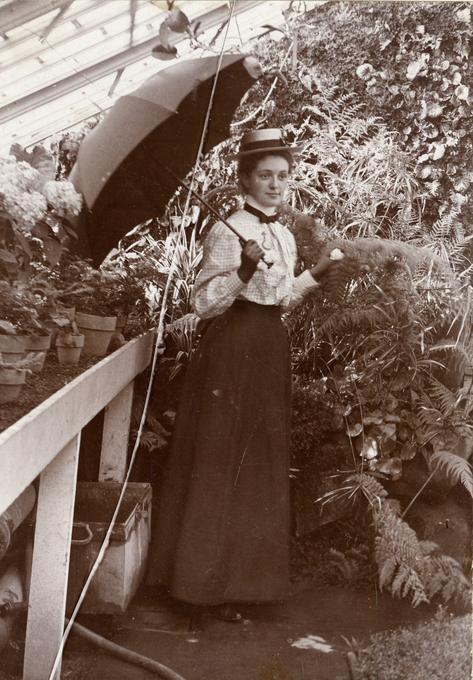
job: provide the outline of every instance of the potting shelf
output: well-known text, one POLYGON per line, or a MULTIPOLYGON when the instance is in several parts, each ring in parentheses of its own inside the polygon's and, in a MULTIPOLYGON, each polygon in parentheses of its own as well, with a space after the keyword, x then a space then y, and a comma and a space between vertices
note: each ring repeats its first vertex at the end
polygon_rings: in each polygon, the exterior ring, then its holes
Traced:
MULTIPOLYGON (((99 482, 123 482, 125 477, 134 380, 150 363, 155 332, 150 332, 131 341, 86 371, 0 434, 0 515, 38 476, 40 480, 38 496, 32 563, 23 680, 46 680, 49 676, 63 636, 74 507, 76 491, 79 448, 82 428, 104 408, 104 421, 100 465, 99 482)), ((52 679, 60 680, 60 664, 52 679)))

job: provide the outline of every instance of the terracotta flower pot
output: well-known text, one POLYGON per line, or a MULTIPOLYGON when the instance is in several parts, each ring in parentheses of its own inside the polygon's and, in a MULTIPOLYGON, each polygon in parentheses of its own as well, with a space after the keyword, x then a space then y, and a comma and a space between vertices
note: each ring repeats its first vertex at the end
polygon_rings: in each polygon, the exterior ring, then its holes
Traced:
POLYGON ((84 349, 83 347, 84 354, 92 356, 104 356, 108 349, 111 339, 116 328, 117 317, 102 316, 84 313, 80 312, 76 312, 76 322, 80 332, 85 335, 84 349))
POLYGON ((25 336, 11 335, 6 335, 0 334, 0 354, 4 363, 14 363, 25 357, 25 336))
POLYGON ((85 339, 84 335, 75 335, 69 334, 65 336, 57 335, 56 342, 56 348, 58 360, 61 364, 68 365, 75 365, 78 363, 84 344, 85 339))
POLYGON ((0 403, 7 403, 16 400, 20 394, 23 385, 26 379, 26 369, 14 368, 0 368, 0 403))
POLYGON ((43 367, 47 353, 51 346, 51 334, 47 335, 29 335, 25 336, 25 349, 26 353, 33 352, 36 354, 33 365, 31 366, 31 370, 36 373, 40 372, 43 367))

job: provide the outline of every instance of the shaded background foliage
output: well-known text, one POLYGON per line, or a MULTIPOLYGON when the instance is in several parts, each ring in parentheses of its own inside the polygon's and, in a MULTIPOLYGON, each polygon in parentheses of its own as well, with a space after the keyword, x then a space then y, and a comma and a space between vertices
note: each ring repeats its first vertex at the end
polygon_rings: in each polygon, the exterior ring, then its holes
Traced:
MULTIPOLYGON (((466 193, 472 182, 472 131, 468 122, 470 117, 469 96, 472 84, 472 71, 469 59, 472 39, 471 10, 469 3, 330 2, 295 20, 288 26, 288 37, 281 40, 282 44, 295 39, 299 63, 296 69, 285 73, 288 87, 277 87, 272 102, 265 110, 266 122, 271 125, 286 125, 289 119, 296 128, 304 121, 303 104, 310 104, 313 94, 323 94, 335 87, 337 98, 354 93, 366 116, 378 116, 387 127, 399 134, 398 143, 402 150, 415 153, 416 173, 426 191, 427 204, 423 219, 432 223, 447 212, 471 214, 466 193)), ((262 59, 270 60, 274 52, 273 40, 269 39, 259 47, 262 59)))

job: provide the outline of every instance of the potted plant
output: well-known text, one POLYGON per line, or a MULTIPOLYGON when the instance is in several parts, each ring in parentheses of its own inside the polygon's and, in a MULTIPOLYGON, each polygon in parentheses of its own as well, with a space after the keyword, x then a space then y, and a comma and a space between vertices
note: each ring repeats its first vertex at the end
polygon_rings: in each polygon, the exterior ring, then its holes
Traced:
POLYGON ((108 349, 112 336, 115 331, 117 320, 116 293, 113 283, 113 278, 94 268, 87 261, 76 258, 67 258, 63 266, 64 276, 60 276, 63 286, 59 299, 63 304, 76 309, 75 318, 79 332, 84 335, 84 353, 94 356, 104 356, 108 349))
MULTIPOLYGON (((17 281, 10 283, 3 281, 0 288, 1 297, 0 316, 4 322, 10 323, 14 330, 12 334, 24 345, 24 352, 33 354, 36 361, 32 368, 33 372, 41 372, 46 356, 51 344, 51 330, 48 326, 48 321, 51 313, 54 308, 54 302, 50 295, 36 288, 34 284, 34 278, 26 281, 17 281)), ((4 331, 8 329, 5 325, 4 331)))
POLYGON ((17 335, 15 331, 16 330, 14 325, 8 321, 0 319, 0 354, 11 363, 18 361, 24 357, 25 353, 25 338, 17 335))
POLYGON ((113 288, 115 309, 117 313, 117 321, 116 330, 112 340, 116 345, 123 344, 125 327, 132 328, 134 334, 138 334, 150 327, 150 312, 148 300, 149 290, 156 272, 151 261, 142 256, 134 259, 133 254, 120 249, 114 258, 106 261, 101 269, 113 288))
POLYGON ((58 314, 55 321, 59 329, 56 336, 56 349, 58 360, 61 364, 70 365, 77 365, 84 345, 85 335, 80 333, 73 315, 66 307, 63 312, 58 314))
POLYGON ((23 367, 22 363, 25 359, 21 359, 14 363, 10 363, 0 358, 0 403, 8 403, 15 400, 19 397, 22 387, 26 380, 27 369, 23 367))
POLYGON ((10 403, 18 398, 25 383, 27 374, 32 372, 34 368, 36 359, 33 352, 13 361, 0 353, 0 403, 10 403))
POLYGON ((0 352, 4 360, 10 364, 22 359, 26 351, 26 335, 40 328, 37 311, 29 294, 19 283, 13 283, 3 280, 0 284, 0 352))
POLYGON ((36 277, 31 277, 28 283, 28 289, 27 294, 36 312, 36 320, 35 327, 26 332, 25 339, 25 347, 27 352, 34 352, 37 360, 35 366, 31 369, 35 372, 41 372, 48 352, 51 346, 53 338, 53 332, 52 319, 57 312, 57 308, 56 291, 46 282, 38 281, 36 277))
POLYGON ((118 257, 107 261, 100 269, 96 269, 87 261, 71 257, 66 258, 60 277, 64 289, 59 298, 64 304, 76 307, 76 319, 78 327, 85 336, 84 353, 102 357, 110 347, 112 337, 116 346, 124 343, 123 330, 131 315, 134 329, 141 333, 146 325, 145 318, 149 317, 146 299, 146 286, 149 280, 142 274, 138 275, 138 266, 133 266, 118 253, 118 257))

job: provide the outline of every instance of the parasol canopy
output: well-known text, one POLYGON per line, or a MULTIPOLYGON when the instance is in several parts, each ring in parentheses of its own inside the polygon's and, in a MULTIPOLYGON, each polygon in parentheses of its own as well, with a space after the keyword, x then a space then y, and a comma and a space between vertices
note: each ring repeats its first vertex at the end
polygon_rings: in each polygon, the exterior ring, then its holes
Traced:
POLYGON ((184 178, 195 164, 217 69, 218 73, 203 149, 204 154, 229 136, 229 127, 235 111, 245 93, 261 74, 261 68, 255 58, 239 53, 183 61, 161 70, 130 94, 120 98, 105 117, 82 141, 70 178, 77 190, 83 194, 85 204, 79 222, 78 229, 84 252, 99 264, 124 235, 138 224, 153 217, 159 217, 180 183, 178 178, 184 178), (175 176, 165 170, 167 166, 175 176))

